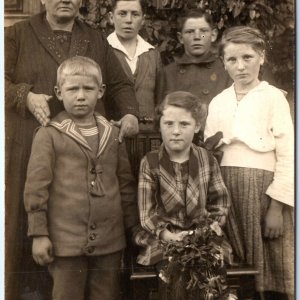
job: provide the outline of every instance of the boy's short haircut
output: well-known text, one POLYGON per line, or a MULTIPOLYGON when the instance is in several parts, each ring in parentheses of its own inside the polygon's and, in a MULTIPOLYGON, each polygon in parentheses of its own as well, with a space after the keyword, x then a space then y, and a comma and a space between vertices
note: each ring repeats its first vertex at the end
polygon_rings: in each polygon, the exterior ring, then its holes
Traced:
POLYGON ((138 1, 140 3, 141 7, 143 13, 145 13, 147 6, 147 1, 145 0, 112 0, 111 3, 112 3, 111 6, 111 10, 114 11, 117 5, 117 2, 122 1, 138 1))
POLYGON ((184 91, 177 91, 167 94, 163 101, 156 107, 155 112, 155 125, 158 130, 160 124, 160 120, 167 105, 182 108, 191 113, 192 117, 197 121, 195 122, 203 127, 207 114, 207 109, 206 105, 202 103, 200 99, 192 93, 184 91))
POLYGON ((193 18, 204 18, 206 22, 210 25, 211 29, 213 29, 215 28, 215 24, 212 15, 202 9, 198 8, 198 9, 187 10, 184 14, 177 19, 177 30, 178 32, 182 32, 184 26, 187 20, 193 18))
POLYGON ((59 67, 57 71, 57 86, 59 87, 63 84, 65 75, 80 75, 93 77, 101 88, 102 84, 103 86, 102 79, 102 74, 100 66, 93 60, 89 58, 82 56, 75 56, 65 60, 59 67))
POLYGON ((220 56, 224 57, 224 48, 227 43, 232 42, 230 43, 243 44, 247 44, 253 47, 254 50, 260 53, 265 51, 266 49, 265 37, 263 35, 258 29, 248 26, 234 26, 225 30, 222 36, 219 46, 219 50, 220 56))

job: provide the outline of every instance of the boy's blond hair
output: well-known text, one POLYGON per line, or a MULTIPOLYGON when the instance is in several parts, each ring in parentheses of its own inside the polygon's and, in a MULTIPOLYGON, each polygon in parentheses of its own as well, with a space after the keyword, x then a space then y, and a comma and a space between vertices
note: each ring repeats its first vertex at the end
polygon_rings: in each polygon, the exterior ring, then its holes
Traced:
POLYGON ((57 86, 60 87, 63 85, 65 77, 69 75, 80 75, 93 77, 100 87, 103 85, 102 82, 102 74, 100 66, 93 60, 89 58, 82 56, 75 56, 65 60, 59 67, 57 71, 57 86))

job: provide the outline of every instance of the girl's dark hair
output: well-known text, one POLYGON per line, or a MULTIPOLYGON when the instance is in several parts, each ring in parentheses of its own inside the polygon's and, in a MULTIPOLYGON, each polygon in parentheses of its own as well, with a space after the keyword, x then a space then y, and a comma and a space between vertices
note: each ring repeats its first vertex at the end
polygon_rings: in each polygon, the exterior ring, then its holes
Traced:
POLYGON ((200 9, 196 9, 188 10, 181 16, 177 19, 177 30, 178 32, 182 32, 182 30, 187 20, 193 18, 202 18, 202 16, 205 20, 210 26, 213 30, 215 27, 215 26, 212 15, 205 11, 199 8, 200 9))
POLYGON ((181 91, 177 91, 168 94, 160 104, 156 107, 155 112, 155 127, 158 129, 160 125, 160 120, 167 105, 182 108, 191 113, 192 117, 195 119, 196 123, 201 125, 204 129, 204 123, 206 118, 207 112, 207 106, 201 102, 199 98, 193 94, 189 92, 181 91))
POLYGON ((222 36, 219 46, 219 50, 220 56, 224 57, 224 48, 228 42, 239 44, 248 44, 252 46, 254 50, 258 52, 262 52, 265 51, 266 47, 265 39, 263 35, 258 29, 247 26, 235 26, 225 30, 222 36))
MULTIPOLYGON (((136 0, 140 3, 141 7, 143 13, 145 13, 147 6, 147 1, 145 0, 136 0)), ((134 0, 112 0, 111 3, 112 3, 111 6, 112 11, 114 11, 117 5, 117 2, 122 1, 126 1, 130 2, 131 1, 136 1, 134 0)))

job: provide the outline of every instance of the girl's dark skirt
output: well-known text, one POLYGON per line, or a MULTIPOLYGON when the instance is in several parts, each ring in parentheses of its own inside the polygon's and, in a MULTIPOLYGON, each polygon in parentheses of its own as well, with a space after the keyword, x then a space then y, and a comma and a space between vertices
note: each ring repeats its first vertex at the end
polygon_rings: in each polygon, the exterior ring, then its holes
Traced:
POLYGON ((226 228, 228 236, 237 257, 248 264, 255 266, 259 273, 256 279, 256 288, 258 292, 265 291, 272 291, 290 294, 294 294, 294 223, 293 208, 286 205, 283 209, 283 221, 284 231, 283 236, 276 239, 269 239, 263 237, 264 220, 271 198, 265 194, 266 190, 273 180, 273 172, 258 169, 235 167, 221 167, 224 181, 231 196, 232 202, 231 208, 228 217, 226 228))

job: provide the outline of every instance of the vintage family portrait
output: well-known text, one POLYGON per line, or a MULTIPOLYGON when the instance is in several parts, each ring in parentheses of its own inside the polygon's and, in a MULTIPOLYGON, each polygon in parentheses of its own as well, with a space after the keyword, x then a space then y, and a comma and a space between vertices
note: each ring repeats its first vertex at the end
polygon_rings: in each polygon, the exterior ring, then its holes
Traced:
POLYGON ((295 300, 295 68, 295 0, 65 0, 4 0, 5 154, 5 272, 4 276, 5 300, 295 300))

